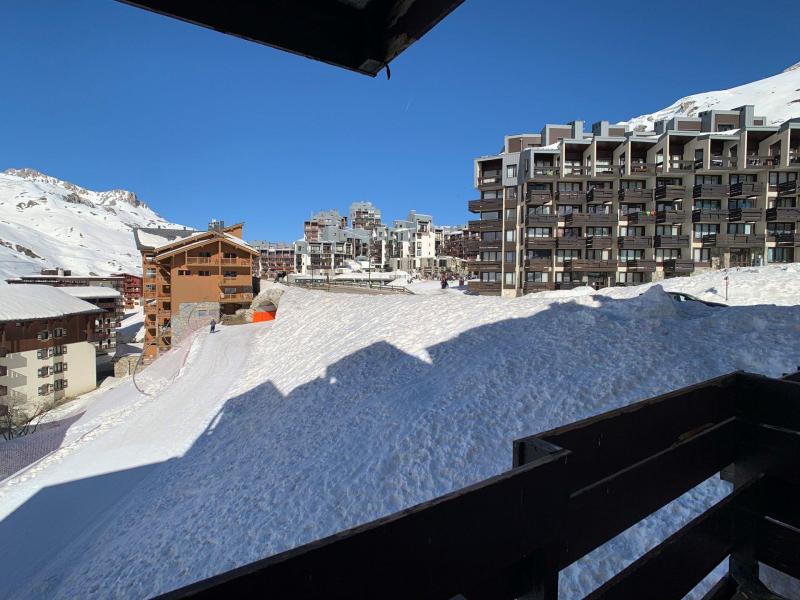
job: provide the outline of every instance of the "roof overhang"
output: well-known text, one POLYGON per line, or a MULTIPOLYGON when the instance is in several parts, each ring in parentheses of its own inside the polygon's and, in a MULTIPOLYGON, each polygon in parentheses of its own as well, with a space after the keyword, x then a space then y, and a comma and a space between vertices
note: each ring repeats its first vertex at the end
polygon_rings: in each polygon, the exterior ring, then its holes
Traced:
POLYGON ((377 75, 387 64, 424 35, 441 20, 461 4, 463 0, 229 0, 223 2, 215 0, 117 0, 125 3, 242 38, 372 76, 377 75))

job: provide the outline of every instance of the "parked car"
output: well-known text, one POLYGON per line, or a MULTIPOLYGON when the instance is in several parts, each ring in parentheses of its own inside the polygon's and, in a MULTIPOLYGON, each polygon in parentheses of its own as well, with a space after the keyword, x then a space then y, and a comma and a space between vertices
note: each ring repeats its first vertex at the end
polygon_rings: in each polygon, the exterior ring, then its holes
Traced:
POLYGON ((707 306, 714 307, 726 307, 729 306, 723 303, 703 300, 692 295, 686 293, 680 292, 668 292, 667 293, 674 301, 679 302, 694 302, 701 303, 707 306))

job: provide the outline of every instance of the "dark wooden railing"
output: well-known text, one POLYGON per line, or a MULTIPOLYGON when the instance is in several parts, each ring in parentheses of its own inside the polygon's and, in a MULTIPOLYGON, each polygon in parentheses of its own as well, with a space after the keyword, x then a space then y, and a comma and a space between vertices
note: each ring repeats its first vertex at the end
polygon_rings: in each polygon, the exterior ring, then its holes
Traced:
POLYGON ((800 403, 800 383, 793 374, 782 381, 743 373, 734 373, 520 440, 513 443, 513 468, 508 472, 389 516, 165 594, 163 598, 269 597, 275 599, 386 598, 448 599, 459 596, 467 600, 524 598, 550 600, 558 598, 558 572, 717 473, 733 484, 733 492, 593 591, 587 599, 680 599, 729 556, 729 570, 705 598, 732 599, 741 590, 756 587, 759 562, 795 577, 800 577, 800 403))

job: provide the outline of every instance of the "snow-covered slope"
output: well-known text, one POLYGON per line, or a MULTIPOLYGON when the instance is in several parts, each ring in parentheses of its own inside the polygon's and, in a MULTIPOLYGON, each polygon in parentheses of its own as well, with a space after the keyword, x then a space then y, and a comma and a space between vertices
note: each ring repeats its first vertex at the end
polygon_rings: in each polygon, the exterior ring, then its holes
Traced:
POLYGON ((711 109, 728 110, 749 104, 754 105, 756 115, 767 117, 767 125, 781 123, 791 118, 800 117, 800 62, 778 74, 761 80, 728 89, 695 94, 680 99, 668 107, 653 113, 642 115, 621 123, 629 129, 652 130, 656 121, 667 119, 677 116, 696 116, 700 112, 711 109))
MULTIPOLYGON (((800 306, 771 306, 800 303, 800 265, 737 270, 731 287, 740 306, 719 309, 673 302, 656 286, 592 292, 588 288, 508 299, 457 294, 382 296, 331 294, 291 288, 283 293, 276 322, 224 328, 214 336, 203 331, 143 371, 139 384, 152 395, 142 397, 128 381, 96 395, 65 433, 60 449, 0 485, 0 536, 15 543, 0 544, 0 561, 7 575, 0 580, 0 598, 144 598, 373 519, 502 472, 510 466, 512 440, 738 369, 778 376, 800 364, 800 306)), ((562 598, 581 597, 727 492, 727 486, 716 479, 706 482, 561 573, 562 598)), ((669 288, 711 293, 725 284, 722 271, 696 278, 671 280, 669 288)))
POLYGON ((130 192, 122 190, 95 192, 29 169, 10 169, 0 175, 0 285, 6 278, 23 275, 37 274, 42 267, 61 267, 72 270, 75 275, 105 275, 117 272, 141 273, 141 263, 131 230, 133 226, 179 228, 180 226, 166 221, 130 192))

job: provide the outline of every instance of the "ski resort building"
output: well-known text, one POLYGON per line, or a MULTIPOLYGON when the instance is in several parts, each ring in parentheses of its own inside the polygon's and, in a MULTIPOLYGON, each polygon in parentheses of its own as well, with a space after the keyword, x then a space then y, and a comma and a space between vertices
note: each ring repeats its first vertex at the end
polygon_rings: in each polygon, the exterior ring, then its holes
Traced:
POLYGON ((511 296, 543 290, 564 289, 582 285, 604 286, 637 284, 705 269, 796 261, 800 255, 800 187, 797 182, 800 171, 800 118, 767 127, 767 118, 754 114, 754 107, 749 105, 732 110, 708 110, 695 117, 677 117, 656 123, 654 131, 631 131, 603 120, 585 130, 583 121, 545 125, 539 134, 506 135, 501 153, 475 159, 474 184, 481 197, 468 203, 468 209, 479 217, 469 223, 469 230, 480 237, 479 254, 471 266, 481 279, 470 283, 470 290, 478 293, 511 296))
POLYGON ((142 280, 140 276, 128 273, 121 273, 107 276, 87 275, 73 275, 71 270, 56 268, 41 269, 40 275, 23 276, 5 281, 10 284, 38 284, 59 287, 70 286, 68 287, 81 286, 104 287, 113 288, 121 293, 125 308, 133 308, 142 295, 142 280))
POLYGON ((4 286, 0 292, 0 409, 3 413, 27 406, 49 403, 76 396, 96 388, 95 320, 103 314, 102 309, 51 286, 20 284, 11 286, 4 286))
POLYGON ((249 306, 253 298, 253 264, 260 253, 242 240, 243 223, 227 226, 220 221, 212 221, 207 231, 202 232, 184 229, 134 229, 137 247, 142 254, 144 277, 143 299, 145 320, 145 343, 143 353, 145 358, 151 359, 171 347, 173 339, 177 340, 187 333, 211 320, 249 306))
POLYGON ((104 312, 95 316, 94 325, 94 334, 93 339, 97 354, 114 354, 116 347, 116 328, 120 327, 124 315, 122 294, 113 288, 97 286, 66 286, 58 289, 68 294, 91 304, 104 312))
POLYGON ((381 218, 381 210, 375 206, 370 202, 352 202, 349 208, 350 221, 353 228, 371 231, 382 225, 381 218))
POLYGON ((249 244, 260 253, 258 273, 259 277, 273 277, 279 273, 284 273, 289 274, 295 272, 295 250, 293 244, 281 242, 254 241, 249 244))

